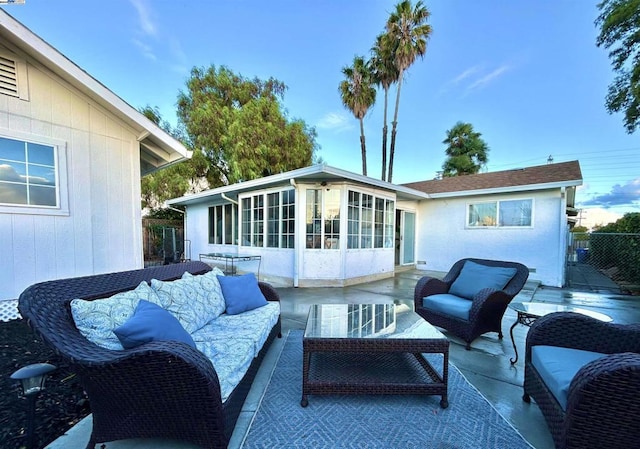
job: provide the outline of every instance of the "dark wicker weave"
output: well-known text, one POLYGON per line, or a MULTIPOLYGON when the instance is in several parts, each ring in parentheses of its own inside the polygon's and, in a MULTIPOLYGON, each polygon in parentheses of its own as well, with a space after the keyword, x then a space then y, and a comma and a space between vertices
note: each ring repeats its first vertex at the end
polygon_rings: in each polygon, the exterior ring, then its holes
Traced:
POLYGON ((466 342, 466 349, 469 350, 471 342, 481 335, 487 332, 497 332, 501 340, 503 336, 501 325, 503 316, 509 303, 520 291, 526 283, 529 273, 528 268, 520 263, 479 259, 461 259, 455 263, 451 269, 442 280, 426 276, 419 280, 414 291, 414 303, 415 311, 433 325, 446 329, 466 342), (468 260, 483 265, 495 267, 511 267, 517 269, 516 273, 503 290, 481 289, 473 300, 468 321, 455 317, 429 310, 423 307, 423 298, 431 295, 448 293, 451 286, 460 273, 464 264, 468 260))
MULTIPOLYGON (((72 368, 78 375, 89 398, 93 417, 93 429, 87 448, 92 448, 98 443, 123 439, 155 437, 184 440, 206 448, 226 448, 241 409, 259 365, 275 336, 280 334, 280 319, 273 329, 267 341, 245 376, 225 403, 221 402, 220 386, 214 366, 201 352, 181 342, 151 342, 129 350, 115 351, 102 348, 85 339, 74 325, 69 303, 74 298, 93 300, 135 288, 142 281, 179 279, 185 271, 200 275, 212 269, 203 262, 189 262, 179 264, 122 272, 50 281, 33 285, 24 291, 19 298, 19 311, 36 333, 63 358, 70 362, 72 368)), ((260 287, 267 300, 280 300, 277 292, 268 284, 260 283, 260 287)))
POLYGON ((534 322, 527 335, 525 361, 524 400, 528 403, 532 396, 544 414, 557 449, 582 448, 586 449, 639 447, 640 441, 640 399, 640 324, 624 325, 603 322, 584 315, 570 312, 558 312, 543 317, 534 322), (562 408, 531 363, 531 346, 542 345, 565 347, 609 354, 582 367, 571 382, 566 412, 562 408))

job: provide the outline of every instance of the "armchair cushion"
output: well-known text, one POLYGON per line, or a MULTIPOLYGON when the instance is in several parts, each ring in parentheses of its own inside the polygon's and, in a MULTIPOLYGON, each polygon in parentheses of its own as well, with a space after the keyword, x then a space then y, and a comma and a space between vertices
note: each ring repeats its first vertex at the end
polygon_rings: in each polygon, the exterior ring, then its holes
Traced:
POLYGON ((487 288, 491 288, 497 290, 502 290, 509 282, 517 272, 516 268, 487 266, 467 260, 464 265, 459 275, 450 287, 449 293, 467 299, 473 299, 480 290, 487 288))
POLYGON ((468 321, 471 307, 473 303, 470 300, 461 298, 452 294, 437 294, 428 296, 423 299, 423 307, 429 310, 462 319, 463 320, 468 321))
POLYGON ((562 347, 537 345, 531 347, 531 362, 548 388, 561 406, 563 410, 566 410, 570 385, 577 372, 586 364, 602 357, 606 356, 606 354, 562 347))
POLYGON ((226 305, 226 314, 233 315, 258 308, 267 305, 267 302, 259 287, 257 279, 253 273, 249 273, 241 276, 218 276, 226 305))
POLYGON ((178 341, 186 343, 195 349, 196 346, 192 338, 173 315, 159 306, 153 303, 144 300, 140 300, 133 316, 122 325, 113 330, 125 349, 129 349, 153 341, 178 341))

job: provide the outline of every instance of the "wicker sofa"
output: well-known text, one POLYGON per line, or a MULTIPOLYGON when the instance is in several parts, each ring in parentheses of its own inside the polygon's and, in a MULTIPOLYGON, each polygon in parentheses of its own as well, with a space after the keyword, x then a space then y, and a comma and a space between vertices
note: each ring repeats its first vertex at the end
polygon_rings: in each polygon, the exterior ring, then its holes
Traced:
MULTIPOLYGON (((173 341, 152 341, 131 349, 111 350, 96 345, 83 336, 75 325, 70 304, 74 297, 92 301, 135 289, 143 280, 176 281, 188 272, 195 276, 203 275, 212 269, 203 262, 187 262, 179 264, 106 274, 50 281, 33 285, 24 291, 19 298, 19 311, 34 331, 62 357, 68 361, 81 380, 89 399, 93 416, 93 428, 87 448, 92 448, 98 443, 123 439, 157 437, 187 441, 205 448, 226 448, 243 404, 262 360, 273 340, 280 335, 281 327, 278 304, 277 321, 265 335, 266 340, 253 359, 249 359, 246 373, 224 401, 221 394, 221 383, 216 368, 203 352, 184 343, 173 341)), ((260 282, 259 288, 269 304, 280 299, 278 294, 270 285, 260 282)))
POLYGON ((527 335, 525 359, 524 401, 529 402, 531 397, 535 400, 547 422, 557 449, 582 448, 625 448, 638 447, 640 440, 640 427, 638 423, 640 410, 640 324, 625 325, 602 322, 587 316, 570 312, 559 312, 542 317, 533 323, 527 335))
POLYGON ((518 294, 525 284, 529 275, 529 269, 520 263, 514 262, 466 258, 456 262, 442 280, 427 276, 422 277, 417 283, 414 290, 414 308, 416 312, 433 325, 441 327, 466 341, 466 350, 470 349, 471 342, 486 332, 497 332, 500 339, 504 338, 501 326, 503 316, 510 301, 518 294), (492 271, 501 272, 506 284, 499 282, 490 288, 488 280, 492 271), (480 271, 469 277, 465 277, 466 269, 476 266, 480 271), (464 293, 458 294, 454 288, 462 281, 467 284, 458 289, 464 293))

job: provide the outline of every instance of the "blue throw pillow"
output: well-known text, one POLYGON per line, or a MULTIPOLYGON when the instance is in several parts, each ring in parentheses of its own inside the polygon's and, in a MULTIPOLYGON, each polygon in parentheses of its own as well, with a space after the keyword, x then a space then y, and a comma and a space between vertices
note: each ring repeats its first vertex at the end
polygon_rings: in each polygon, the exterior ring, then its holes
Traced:
POLYGON ((220 283, 226 306, 226 313, 229 315, 234 315, 261 307, 268 304, 258 285, 258 281, 253 273, 249 273, 241 276, 217 276, 220 283))
POLYGON ((122 325, 114 329, 114 332, 125 349, 130 349, 145 343, 153 341, 179 341, 189 344, 191 347, 196 348, 194 341, 187 331, 183 328, 179 321, 168 311, 157 305, 145 300, 140 300, 138 305, 132 317, 122 325))
POLYGON ((497 290, 502 290, 509 282, 517 272, 516 268, 506 267, 496 267, 483 265, 467 260, 464 265, 459 275, 453 283, 448 293, 461 297, 469 299, 473 299, 480 290, 487 288, 491 288, 497 290))

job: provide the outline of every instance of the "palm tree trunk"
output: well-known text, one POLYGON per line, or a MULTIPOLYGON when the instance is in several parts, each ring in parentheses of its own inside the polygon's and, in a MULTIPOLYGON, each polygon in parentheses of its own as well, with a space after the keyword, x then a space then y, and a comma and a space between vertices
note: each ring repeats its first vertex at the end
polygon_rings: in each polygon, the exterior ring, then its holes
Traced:
POLYGON ((362 171, 364 176, 367 176, 367 170, 366 151, 365 136, 364 131, 363 118, 359 118, 360 124, 360 129, 361 133, 360 140, 361 144, 362 166, 362 171))
POLYGON ((387 136, 388 132, 387 121, 388 95, 388 87, 384 89, 384 115, 383 124, 382 147, 382 173, 381 180, 384 181, 386 180, 387 161, 387 136))
POLYGON ((403 78, 403 69, 399 70, 398 84, 396 96, 395 109, 394 114, 394 118, 392 122, 391 143, 390 147, 389 168, 388 176, 387 181, 391 183, 392 181, 395 147, 397 120, 399 106, 399 102, 401 89, 403 78))

